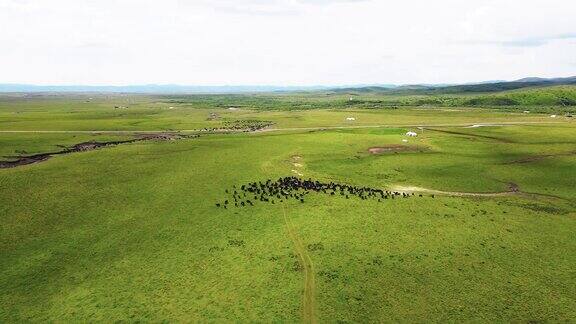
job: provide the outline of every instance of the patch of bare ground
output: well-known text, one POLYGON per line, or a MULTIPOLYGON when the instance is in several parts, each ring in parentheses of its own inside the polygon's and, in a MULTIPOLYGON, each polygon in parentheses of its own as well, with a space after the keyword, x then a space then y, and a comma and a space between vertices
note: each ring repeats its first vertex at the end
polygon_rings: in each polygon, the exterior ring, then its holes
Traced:
POLYGON ((16 160, 10 161, 0 161, 0 168, 10 168, 18 166, 31 164, 41 162, 46 160, 50 158, 52 154, 50 153, 42 153, 44 154, 40 154, 18 157, 7 157, 10 158, 16 158, 16 160))
POLYGON ((300 169, 304 166, 300 162, 302 157, 298 155, 293 155, 291 158, 291 163, 294 168, 291 171, 299 176, 303 176, 303 172, 302 174, 299 170, 300 169))
POLYGON ((137 142, 144 141, 164 141, 198 137, 198 135, 186 135, 171 133, 152 133, 150 134, 138 134, 132 139, 126 140, 102 142, 92 141, 84 142, 76 144, 70 147, 66 147, 59 151, 42 153, 30 155, 7 156, 6 158, 10 158, 12 160, 0 161, 0 169, 5 168, 11 168, 45 161, 53 156, 79 152, 84 152, 99 149, 105 147, 137 142))
POLYGON ((510 182, 509 184, 508 182, 508 191, 511 192, 520 192, 520 188, 518 184, 510 182))
POLYGON ((403 145, 399 144, 390 144, 390 145, 374 147, 369 148, 368 151, 371 154, 384 154, 389 153, 410 152, 421 152, 424 150, 423 149, 416 146, 403 145))

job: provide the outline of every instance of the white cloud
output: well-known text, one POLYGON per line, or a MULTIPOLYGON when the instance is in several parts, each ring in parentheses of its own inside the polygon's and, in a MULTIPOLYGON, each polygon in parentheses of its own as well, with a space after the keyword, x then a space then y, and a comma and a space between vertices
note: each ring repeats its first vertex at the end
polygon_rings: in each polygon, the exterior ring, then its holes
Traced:
POLYGON ((470 1, 442 0, 435 1, 405 0, 401 2, 371 0, 166 0, 162 1, 142 0, 50 0, 0 0, 0 82, 19 82, 45 84, 118 84, 151 83, 209 84, 314 84, 461 82, 494 79, 510 79, 528 76, 575 76, 576 38, 575 2, 564 0, 487 0, 470 1))

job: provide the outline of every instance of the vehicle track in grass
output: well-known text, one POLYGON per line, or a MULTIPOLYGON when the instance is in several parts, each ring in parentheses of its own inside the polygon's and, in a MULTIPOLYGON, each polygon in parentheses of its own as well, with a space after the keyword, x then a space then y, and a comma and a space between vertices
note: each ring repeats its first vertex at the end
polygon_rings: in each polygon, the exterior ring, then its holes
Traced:
POLYGON ((391 186, 390 190, 399 192, 408 193, 422 193, 442 195, 447 196, 470 197, 498 197, 514 195, 520 193, 517 191, 511 190, 499 192, 462 192, 448 191, 444 191, 413 186, 391 186))
POLYGON ((315 294, 315 274, 314 265, 311 258, 306 249, 306 248, 298 234, 295 230, 289 217, 286 212, 284 204, 282 204, 282 209, 287 231, 294 245, 294 248, 299 258, 299 262, 301 263, 304 275, 304 288, 302 304, 303 316, 303 323, 316 323, 316 318, 315 313, 316 309, 315 294))
POLYGON ((460 136, 477 138, 489 140, 493 140, 498 142, 507 143, 514 143, 514 141, 504 138, 500 137, 490 136, 478 134, 464 132, 451 130, 440 129, 428 127, 423 128, 428 131, 438 132, 447 134, 460 136))
POLYGON ((516 184, 510 183, 508 191, 494 192, 467 192, 445 191, 426 188, 413 186, 403 186, 395 185, 390 187, 390 190, 406 193, 414 193, 433 194, 441 196, 466 197, 498 197, 517 196, 532 199, 539 199, 563 201, 571 202, 570 200, 563 197, 547 194, 522 191, 516 184))

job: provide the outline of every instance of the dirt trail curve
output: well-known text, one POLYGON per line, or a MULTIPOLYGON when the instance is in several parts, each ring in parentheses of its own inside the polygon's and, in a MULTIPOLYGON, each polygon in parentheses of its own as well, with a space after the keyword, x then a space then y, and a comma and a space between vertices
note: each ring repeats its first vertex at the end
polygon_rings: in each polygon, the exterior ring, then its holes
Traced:
POLYGON ((516 190, 512 190, 500 192, 483 193, 469 192, 463 192, 443 191, 425 188, 413 186, 392 186, 390 189, 393 191, 408 193, 425 193, 443 195, 449 196, 470 197, 493 197, 508 196, 520 193, 516 190))
POLYGON ((294 244, 294 247, 298 255, 303 268, 304 276, 303 312, 303 323, 316 323, 316 319, 315 312, 316 308, 315 299, 315 272, 312 260, 308 253, 304 244, 294 229, 290 219, 286 213, 285 206, 282 204, 282 210, 287 230, 290 237, 294 244))
POLYGON ((401 186, 397 185, 390 187, 390 190, 407 193, 424 193, 460 197, 495 197, 518 196, 525 198, 564 201, 571 201, 565 198, 553 195, 540 193, 528 192, 522 191, 515 183, 510 183, 508 191, 496 192, 486 192, 482 193, 476 192, 462 192, 444 191, 412 186, 401 186))

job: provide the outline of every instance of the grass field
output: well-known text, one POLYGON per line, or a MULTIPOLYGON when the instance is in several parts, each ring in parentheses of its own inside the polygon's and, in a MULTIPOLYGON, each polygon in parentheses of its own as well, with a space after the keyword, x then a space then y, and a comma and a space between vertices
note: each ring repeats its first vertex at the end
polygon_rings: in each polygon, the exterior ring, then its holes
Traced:
MULTIPOLYGON (((576 153, 576 125, 570 117, 479 108, 447 107, 409 107, 393 109, 331 108, 291 110, 245 107, 235 110, 214 101, 231 102, 231 98, 212 98, 207 104, 196 104, 201 99, 177 100, 151 96, 78 95, 28 98, 0 97, 0 156, 41 153, 82 142, 127 139, 139 132, 176 130, 199 133, 201 137, 169 141, 146 141, 57 156, 43 162, 0 170, 0 322, 172 321, 309 322, 495 322, 526 321, 573 322, 576 318, 576 153), (384 189, 420 187, 413 197, 381 201, 311 193, 305 203, 286 201, 273 204, 257 201, 254 206, 223 209, 215 206, 232 186, 290 176, 384 189), (258 132, 203 133, 199 130, 235 120, 272 121, 273 126, 258 132), (369 148, 390 148, 382 154, 371 154, 369 148), (414 139, 403 136, 409 129, 419 133, 414 139)), ((283 103, 297 100, 281 94, 283 103)))

